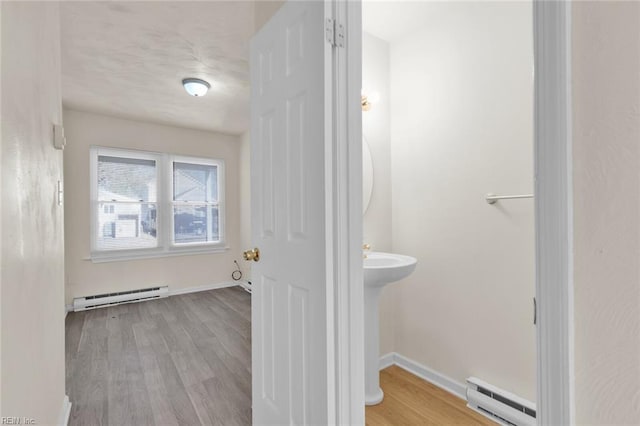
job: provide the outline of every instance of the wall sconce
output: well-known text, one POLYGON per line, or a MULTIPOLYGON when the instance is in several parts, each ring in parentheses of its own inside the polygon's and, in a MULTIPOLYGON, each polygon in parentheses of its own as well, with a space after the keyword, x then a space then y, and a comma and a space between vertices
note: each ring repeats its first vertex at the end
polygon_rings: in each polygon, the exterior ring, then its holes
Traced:
POLYGON ((372 105, 376 103, 380 100, 380 96, 378 92, 372 92, 368 95, 363 89, 361 96, 361 106, 363 111, 368 111, 371 109, 372 105))

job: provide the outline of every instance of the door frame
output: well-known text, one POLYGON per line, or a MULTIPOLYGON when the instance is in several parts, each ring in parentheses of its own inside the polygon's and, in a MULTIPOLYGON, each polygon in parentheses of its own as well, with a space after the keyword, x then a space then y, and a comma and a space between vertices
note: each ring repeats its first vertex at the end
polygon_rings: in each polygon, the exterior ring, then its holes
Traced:
MULTIPOLYGON (((573 273, 572 113, 571 82, 571 1, 533 0, 534 62, 535 66, 534 89, 534 147, 536 264, 537 421, 539 425, 570 425, 574 422, 573 273)), ((345 49, 334 49, 335 80, 333 106, 336 134, 334 139, 332 213, 333 221, 332 236, 334 279, 335 380, 336 424, 364 424, 363 319, 362 272, 361 259, 362 224, 361 201, 361 139, 362 131, 360 103, 362 52, 361 0, 333 0, 334 16, 338 23, 344 22, 346 29, 345 49)))
POLYGON ((537 351, 537 422, 541 425, 569 425, 574 423, 574 388, 573 249, 572 112, 571 73, 571 1, 533 0, 535 82, 534 127, 536 271, 537 325, 536 329, 537 351))
POLYGON ((333 252, 333 306, 335 354, 334 360, 335 396, 335 423, 342 425, 364 424, 365 418, 364 385, 364 302, 362 256, 363 228, 362 207, 362 112, 360 103, 362 74, 362 23, 361 0, 331 0, 327 6, 333 9, 327 16, 333 16, 337 26, 344 25, 345 35, 344 47, 335 47, 332 52, 334 69, 332 118, 334 122, 335 135, 332 149, 333 177, 332 194, 327 194, 327 200, 332 200, 332 211, 326 215, 332 218, 333 226, 328 234, 332 237, 331 248, 333 252))

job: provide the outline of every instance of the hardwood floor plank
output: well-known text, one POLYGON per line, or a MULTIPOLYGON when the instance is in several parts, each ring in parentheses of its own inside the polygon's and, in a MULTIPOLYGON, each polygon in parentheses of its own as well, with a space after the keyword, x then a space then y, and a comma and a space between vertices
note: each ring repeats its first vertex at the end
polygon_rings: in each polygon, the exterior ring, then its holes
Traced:
POLYGON ((172 359, 170 354, 165 354, 157 357, 158 362, 163 380, 165 386, 169 395, 171 396, 170 401, 173 408, 173 412, 179 424, 190 425, 200 424, 200 422, 194 407, 187 395, 186 390, 172 359))
POLYGON ((108 331, 106 327, 106 315, 103 320, 95 321, 96 316, 85 313, 69 314, 68 318, 77 314, 83 321, 82 334, 78 343, 78 353, 66 355, 68 373, 67 382, 67 392, 73 404, 69 422, 70 425, 108 425, 108 384, 107 373, 108 369, 107 352, 107 345, 108 331))
MULTIPOLYGON (((215 377, 204 382, 204 385, 211 400, 215 403, 216 411, 220 412, 225 421, 225 424, 232 425, 251 425, 251 410, 246 406, 247 398, 237 391, 230 390, 230 383, 225 378, 219 377, 215 377)), ((250 406, 250 398, 249 400, 249 408, 250 406)))
POLYGON ((213 371, 202 357, 199 351, 176 351, 171 353, 171 357, 185 388, 197 384, 214 377, 213 371))
POLYGON ((366 407, 366 424, 371 426, 404 424, 411 425, 415 424, 424 425, 471 425, 494 426, 494 422, 468 408, 465 401, 406 371, 397 366, 392 366, 380 371, 380 382, 385 395, 383 402, 377 405, 366 407))
POLYGON ((251 423, 251 378, 250 321, 245 318, 250 309, 250 295, 232 291, 213 290, 196 295, 190 294, 69 314, 66 323, 66 340, 67 390, 73 403, 70 424, 83 426, 104 425, 120 426, 125 425, 247 425, 251 423))
POLYGON ((130 425, 153 424, 153 415, 133 329, 133 324, 136 320, 135 308, 128 305, 122 305, 108 308, 107 328, 109 332, 107 347, 108 353, 108 394, 109 416, 111 424, 130 425))
POLYGON ((251 321, 251 315, 250 294, 238 287, 230 287, 221 289, 216 295, 220 296, 221 302, 237 312, 247 321, 251 321))
MULTIPOLYGON (((69 424, 82 426, 105 425, 251 425, 251 350, 250 295, 237 287, 204 292, 69 314, 66 321, 66 339, 67 391, 73 404, 69 424)), ((491 421, 467 408, 464 401, 396 366, 392 366, 381 373, 381 384, 386 395, 382 404, 366 408, 366 425, 495 425, 491 421)))
POLYGON ((207 341, 198 342, 198 346, 201 354, 210 367, 213 372, 214 377, 219 377, 229 381, 233 380, 238 386, 247 396, 249 403, 251 398, 250 356, 240 359, 228 353, 220 342, 215 337, 207 341), (232 378, 228 378, 231 374, 232 378))
POLYGON ((197 384, 187 387, 187 393, 194 407, 202 425, 218 425, 222 426, 228 424, 223 413, 218 407, 215 400, 210 397, 202 382, 197 384))
MULTIPOLYGON (((158 364, 156 356, 164 354, 155 352, 153 344, 145 347, 139 348, 141 363, 144 369, 145 383, 146 384, 155 424, 160 426, 160 424, 170 426, 180 424, 174 413, 170 395, 165 386, 161 370, 158 364)), ((163 353, 168 355, 168 352, 163 353)))
POLYGON ((65 322, 66 333, 65 340, 65 351, 68 356, 74 356, 77 354, 84 324, 85 317, 84 313, 77 313, 79 314, 67 315, 65 322))
MULTIPOLYGON (((229 308, 225 306, 220 307, 217 305, 209 305, 207 308, 209 312, 209 319, 204 323, 212 321, 219 323, 235 331, 241 336, 245 343, 250 344, 251 342, 251 323, 229 308)), ((218 327, 217 323, 215 327, 218 327)))
POLYGON ((385 396, 383 403, 373 406, 366 407, 366 425, 386 424, 397 425, 435 425, 435 424, 399 399, 394 396, 393 392, 388 392, 385 396), (377 418, 383 422, 374 424, 372 421, 377 418), (372 418, 369 417, 371 412, 372 418))

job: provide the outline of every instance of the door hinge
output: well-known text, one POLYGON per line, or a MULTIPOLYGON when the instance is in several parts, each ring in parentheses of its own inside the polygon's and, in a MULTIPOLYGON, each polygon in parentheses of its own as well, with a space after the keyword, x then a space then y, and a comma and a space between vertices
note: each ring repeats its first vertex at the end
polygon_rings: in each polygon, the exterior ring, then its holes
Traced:
POLYGON ((326 40, 333 46, 344 47, 345 43, 345 30, 344 25, 336 23, 334 19, 330 18, 326 18, 325 29, 326 40))

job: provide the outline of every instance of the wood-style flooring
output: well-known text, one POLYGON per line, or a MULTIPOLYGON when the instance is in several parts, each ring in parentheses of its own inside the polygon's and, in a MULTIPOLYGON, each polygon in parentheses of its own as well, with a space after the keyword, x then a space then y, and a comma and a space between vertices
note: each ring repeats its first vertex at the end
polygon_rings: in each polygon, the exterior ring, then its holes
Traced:
POLYGON ((380 385, 384 392, 384 398, 381 404, 366 407, 366 425, 372 426, 385 425, 432 425, 436 426, 457 425, 477 425, 496 426, 494 422, 468 408, 465 401, 410 373, 397 366, 392 366, 380 371, 380 385))
MULTIPOLYGON (((67 392, 73 405, 69 424, 84 426, 111 425, 116 426, 137 425, 251 425, 251 321, 250 295, 238 287, 234 287, 68 314, 66 321, 66 348, 67 392)), ((495 425, 491 421, 467 408, 464 401, 396 366, 381 371, 381 384, 386 396, 381 404, 366 408, 366 425, 495 425)))
POLYGON ((251 330, 250 295, 238 287, 233 287, 69 314, 66 320, 66 384, 72 407, 69 424, 86 426, 105 425, 251 425, 251 330))

